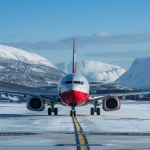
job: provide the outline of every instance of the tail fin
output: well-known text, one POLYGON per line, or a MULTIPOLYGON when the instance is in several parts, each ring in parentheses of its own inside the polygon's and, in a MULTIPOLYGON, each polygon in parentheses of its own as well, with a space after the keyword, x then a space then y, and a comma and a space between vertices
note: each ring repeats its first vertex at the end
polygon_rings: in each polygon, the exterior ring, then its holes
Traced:
POLYGON ((73 58, 72 69, 72 73, 76 73, 76 50, 75 43, 75 39, 74 37, 73 46, 73 58))

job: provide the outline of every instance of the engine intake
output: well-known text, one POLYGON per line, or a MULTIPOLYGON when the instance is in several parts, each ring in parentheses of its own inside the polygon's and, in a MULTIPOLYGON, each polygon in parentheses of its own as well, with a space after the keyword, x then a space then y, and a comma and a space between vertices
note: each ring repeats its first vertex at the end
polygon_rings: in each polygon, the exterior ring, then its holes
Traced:
POLYGON ((103 105, 103 110, 106 111, 112 111, 119 110, 121 108, 121 104, 119 98, 115 96, 109 96, 103 99, 102 107, 103 105))
POLYGON ((27 107, 29 110, 38 111, 43 111, 45 108, 45 102, 42 97, 38 96, 32 96, 34 97, 30 97, 27 102, 27 107))

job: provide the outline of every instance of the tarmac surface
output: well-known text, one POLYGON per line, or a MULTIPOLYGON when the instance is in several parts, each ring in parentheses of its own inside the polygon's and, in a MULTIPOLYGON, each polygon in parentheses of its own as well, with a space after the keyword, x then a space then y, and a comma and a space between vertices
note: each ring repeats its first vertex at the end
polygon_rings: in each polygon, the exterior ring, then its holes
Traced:
POLYGON ((58 105, 58 116, 47 116, 47 106, 43 112, 37 112, 31 111, 26 109, 26 104, 20 104, 0 103, 0 150, 47 150, 51 149, 58 150, 88 150, 111 149, 150 149, 150 102, 141 102, 123 101, 121 109, 117 111, 110 112, 106 112, 102 110, 101 105, 101 116, 94 115, 94 116, 89 115, 92 105, 85 106, 76 108, 76 117, 72 116, 72 117, 69 116, 70 112, 70 108, 58 105))

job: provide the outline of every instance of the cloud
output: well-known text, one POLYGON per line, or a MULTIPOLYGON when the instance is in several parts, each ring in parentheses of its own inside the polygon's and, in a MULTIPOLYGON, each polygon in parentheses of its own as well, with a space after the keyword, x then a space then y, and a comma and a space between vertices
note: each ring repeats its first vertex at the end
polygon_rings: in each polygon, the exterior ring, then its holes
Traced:
POLYGON ((96 45, 113 44, 122 44, 139 43, 150 42, 150 34, 143 33, 139 34, 129 34, 115 35, 111 35, 105 32, 97 32, 97 33, 90 36, 81 35, 71 36, 60 40, 55 42, 47 41, 42 41, 35 43, 31 43, 27 41, 12 43, 0 43, 2 44, 19 48, 29 49, 44 50, 62 50, 71 49, 72 47, 73 40, 75 37, 76 41, 76 44, 78 47, 86 45, 96 45))
POLYGON ((88 57, 86 58, 89 59, 94 59, 92 58, 97 59, 95 58, 100 59, 107 60, 107 64, 108 63, 112 64, 117 65, 125 69, 129 69, 134 59, 144 57, 150 57, 150 50, 141 50, 139 51, 124 51, 116 52, 100 53, 85 53, 80 56, 88 57))
POLYGON ((14 38, 18 36, 18 34, 11 34, 13 35, 5 36, 5 38, 14 38))
POLYGON ((10 46, 18 48, 27 48, 27 49, 31 47, 32 44, 30 42, 22 41, 24 42, 19 42, 13 43, 15 42, 7 43, 0 43, 7 46, 10 46))
POLYGON ((0 43, 3 45, 10 46, 23 49, 27 49, 40 50, 59 50, 63 49, 61 50, 72 48, 72 43, 70 44, 61 43, 60 41, 60 43, 58 42, 54 43, 49 41, 42 41, 35 43, 34 44, 26 41, 21 41, 23 42, 18 42, 4 43, 0 43))
POLYGON ((59 17, 60 19, 60 13, 58 13, 54 15, 54 19, 57 20, 59 17))
POLYGON ((117 61, 111 61, 108 63, 115 65, 117 65, 127 70, 130 68, 133 62, 133 60, 119 60, 117 61))
POLYGON ((102 53, 86 53, 82 54, 82 56, 89 57, 94 57, 105 58, 103 57, 108 58, 130 58, 134 59, 132 58, 142 57, 146 57, 150 56, 150 50, 142 50, 140 51, 130 51, 116 52, 102 53))
POLYGON ((97 36, 104 37, 102 36, 107 36, 111 35, 105 32, 98 32, 92 36, 97 36))

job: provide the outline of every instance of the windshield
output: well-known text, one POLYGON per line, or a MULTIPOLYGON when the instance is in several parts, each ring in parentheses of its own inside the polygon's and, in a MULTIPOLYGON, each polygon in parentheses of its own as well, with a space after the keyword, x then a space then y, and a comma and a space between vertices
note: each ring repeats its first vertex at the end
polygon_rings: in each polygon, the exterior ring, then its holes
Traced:
POLYGON ((72 84, 72 81, 66 81, 66 84, 72 84))
POLYGON ((64 81, 62 82, 63 86, 65 84, 73 84, 71 83, 79 84, 83 85, 85 83, 82 81, 64 81))
POLYGON ((84 85, 83 84, 85 83, 82 81, 73 81, 73 83, 78 84, 84 85))

